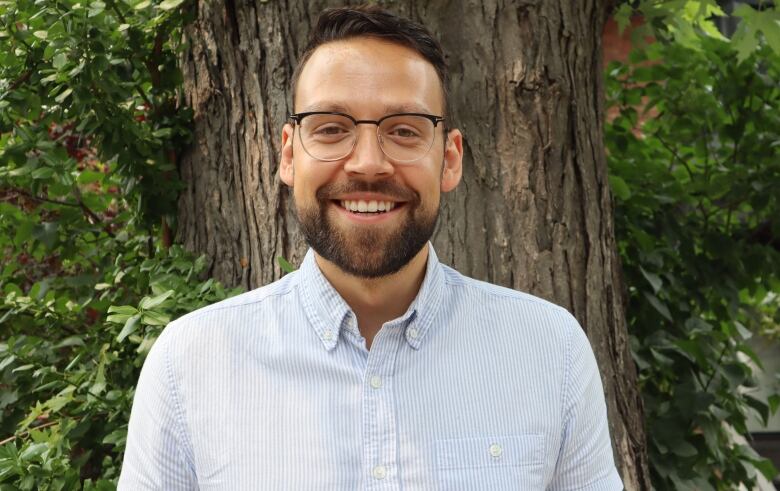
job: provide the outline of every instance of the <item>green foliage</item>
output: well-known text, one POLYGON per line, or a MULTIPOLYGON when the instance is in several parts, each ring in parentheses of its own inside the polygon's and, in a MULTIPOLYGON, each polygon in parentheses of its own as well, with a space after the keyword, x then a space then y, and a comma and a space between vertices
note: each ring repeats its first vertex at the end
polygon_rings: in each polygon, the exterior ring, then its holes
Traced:
POLYGON ((203 281, 205 258, 195 260, 177 247, 167 247, 167 224, 172 222, 177 186, 174 169, 176 151, 187 141, 190 112, 179 107, 181 77, 175 62, 183 22, 178 0, 130 2, 18 1, 0 3, 0 186, 0 489, 45 490, 114 489, 120 468, 134 388, 143 360, 162 327, 175 317, 233 294, 211 280, 203 281))
POLYGON ((778 395, 762 401, 754 395, 753 365, 762 365, 746 341, 756 333, 776 339, 780 316, 780 194, 780 55, 765 46, 742 62, 731 44, 713 37, 702 37, 695 49, 679 43, 657 43, 633 52, 630 65, 610 64, 607 76, 607 104, 621 111, 606 127, 611 183, 616 200, 616 227, 628 290, 628 319, 645 407, 652 476, 657 489, 735 490, 740 482, 752 487, 757 469, 770 479, 778 472, 749 447, 735 443, 730 431, 749 437, 745 421, 752 411, 764 421, 778 408, 778 395))
POLYGON ((773 7, 769 7, 771 1, 759 2, 759 10, 742 3, 731 12, 724 11, 716 0, 626 0, 616 9, 615 18, 621 31, 630 24, 631 17, 635 14, 641 15, 645 22, 632 30, 632 39, 635 45, 643 44, 645 39, 652 38, 681 45, 694 50, 700 51, 707 48, 702 45, 703 40, 710 38, 728 41, 719 31, 714 22, 714 18, 729 15, 742 18, 737 30, 730 42, 737 53, 740 63, 762 47, 762 41, 776 53, 780 53, 780 11, 773 7))
POLYGON ((187 141, 190 118, 189 110, 177 109, 181 76, 176 64, 176 56, 180 46, 172 41, 181 37, 182 13, 171 8, 182 2, 169 0, 153 5, 147 0, 127 3, 113 0, 84 3, 73 0, 0 1, 0 97, 0 165, 8 183, 55 200, 71 197, 74 204, 99 213, 107 206, 107 197, 92 192, 79 197, 76 184, 89 184, 101 178, 94 173, 74 175, 71 169, 74 160, 81 163, 95 149, 102 165, 93 171, 110 171, 118 175, 117 187, 148 224, 159 223, 160 216, 173 215, 176 182, 173 175, 175 151, 187 141))

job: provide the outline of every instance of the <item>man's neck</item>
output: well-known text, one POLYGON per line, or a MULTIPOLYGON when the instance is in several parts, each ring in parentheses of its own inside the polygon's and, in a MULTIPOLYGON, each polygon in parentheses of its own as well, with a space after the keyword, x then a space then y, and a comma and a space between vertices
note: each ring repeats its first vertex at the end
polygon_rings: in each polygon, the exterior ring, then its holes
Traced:
POLYGON ((322 273, 355 313, 361 334, 366 340, 366 345, 369 349, 376 334, 384 323, 403 315, 418 293, 425 275, 428 255, 428 243, 413 258, 409 263, 396 273, 378 278, 360 278, 347 273, 315 253, 317 263, 322 273))

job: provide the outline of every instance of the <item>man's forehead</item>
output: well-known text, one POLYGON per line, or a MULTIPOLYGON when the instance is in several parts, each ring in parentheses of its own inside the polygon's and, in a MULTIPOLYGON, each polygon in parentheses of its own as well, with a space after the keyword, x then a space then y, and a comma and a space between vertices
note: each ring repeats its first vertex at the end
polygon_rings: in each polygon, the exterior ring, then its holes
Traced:
POLYGON ((367 103, 372 106, 372 110, 384 113, 410 112, 439 113, 443 107, 443 92, 438 74, 432 64, 413 49, 396 43, 370 38, 361 37, 327 43, 317 48, 303 67, 296 88, 296 111, 333 111, 350 113, 358 106, 365 108, 367 103))

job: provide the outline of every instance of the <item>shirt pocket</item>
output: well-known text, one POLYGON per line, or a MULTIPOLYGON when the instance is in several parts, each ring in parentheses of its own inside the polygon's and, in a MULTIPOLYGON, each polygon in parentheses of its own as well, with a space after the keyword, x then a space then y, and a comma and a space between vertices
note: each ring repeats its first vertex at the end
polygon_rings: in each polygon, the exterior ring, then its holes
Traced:
POLYGON ((522 435, 436 440, 436 460, 439 489, 448 491, 475 490, 543 490, 544 450, 544 434, 524 434, 522 435))

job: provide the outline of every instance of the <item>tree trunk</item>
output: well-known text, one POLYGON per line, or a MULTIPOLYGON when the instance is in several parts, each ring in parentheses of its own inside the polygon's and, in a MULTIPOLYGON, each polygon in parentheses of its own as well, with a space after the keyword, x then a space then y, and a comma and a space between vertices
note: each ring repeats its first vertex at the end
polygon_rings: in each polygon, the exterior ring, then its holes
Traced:
MULTIPOLYGON (((627 489, 649 489, 642 411, 633 362, 630 358, 602 132, 604 118, 601 53, 601 36, 608 0, 497 2, 490 0, 478 2, 431 0, 423 3, 410 0, 387 3, 392 10, 423 22, 442 40, 452 73, 451 102, 455 124, 465 135, 464 178, 459 188, 444 199, 440 223, 433 243, 441 259, 467 275, 538 295, 568 308, 579 319, 591 341, 602 373, 616 460, 627 489)), ((186 248, 209 256, 212 276, 228 284, 254 288, 279 278, 282 273, 275 258, 281 255, 297 265, 306 249, 295 220, 291 197, 278 178, 280 129, 290 108, 289 83, 293 68, 313 21, 328 1, 272 0, 264 3, 198 0, 196 20, 185 31, 189 46, 183 65, 187 101, 195 114, 195 143, 179 164, 186 187, 180 199, 178 238, 186 248)))

